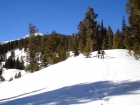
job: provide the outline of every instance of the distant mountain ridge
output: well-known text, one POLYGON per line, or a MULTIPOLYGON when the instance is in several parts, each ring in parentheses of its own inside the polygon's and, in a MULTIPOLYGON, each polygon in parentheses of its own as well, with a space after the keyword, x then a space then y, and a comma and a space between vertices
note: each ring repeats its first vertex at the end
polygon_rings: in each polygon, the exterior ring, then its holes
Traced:
MULTIPOLYGON (((35 33, 35 36, 39 35, 42 36, 44 34, 40 33, 35 33)), ((24 38, 29 37, 31 35, 29 34, 24 37, 21 38, 24 38)))
POLYGON ((0 41, 0 44, 3 44, 8 42, 10 41, 0 41))
MULTIPOLYGON (((8 43, 10 41, 15 41, 13 40, 8 40, 6 41, 0 41, 0 44, 8 43)), ((29 33, 28 35, 25 35, 25 36, 18 39, 16 39, 14 40, 19 40, 19 39, 29 37, 29 33)), ((40 35, 42 36, 44 34, 40 33, 35 33, 35 36, 40 35)))

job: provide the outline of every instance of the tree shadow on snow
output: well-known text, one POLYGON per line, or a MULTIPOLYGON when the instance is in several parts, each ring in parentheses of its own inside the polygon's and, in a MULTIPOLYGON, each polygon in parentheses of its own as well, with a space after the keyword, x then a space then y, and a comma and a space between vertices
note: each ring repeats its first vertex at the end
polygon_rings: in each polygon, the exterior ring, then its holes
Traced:
MULTIPOLYGON (((30 92, 26 93, 16 96, 8 98, 7 98, 0 100, 0 102, 4 101, 9 100, 23 96, 37 92, 45 89, 46 88, 44 88, 30 92)), ((0 103, 0 104, 1 104, 2 103, 0 103)))
POLYGON ((48 105, 65 105, 76 104, 80 104, 89 102, 93 101, 100 100, 108 101, 109 97, 108 99, 105 97, 114 96, 127 95, 136 94, 140 94, 133 91, 140 90, 140 81, 136 81, 132 82, 128 81, 124 81, 120 83, 116 83, 109 81, 98 81, 100 82, 87 83, 83 84, 79 84, 71 86, 69 86, 58 89, 51 91, 46 92, 39 94, 28 96, 29 97, 20 98, 10 101, 9 102, 7 98, 4 103, 3 100, 0 100, 0 104, 7 105, 26 105, 24 104, 37 105, 45 104, 48 105))

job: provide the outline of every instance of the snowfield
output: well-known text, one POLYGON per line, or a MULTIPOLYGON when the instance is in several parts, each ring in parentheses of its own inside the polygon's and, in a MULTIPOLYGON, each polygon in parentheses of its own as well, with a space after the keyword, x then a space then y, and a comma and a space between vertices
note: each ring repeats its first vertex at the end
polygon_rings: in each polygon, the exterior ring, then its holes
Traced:
MULTIPOLYGON (((105 50, 105 59, 101 59, 96 56, 97 52, 93 52, 90 58, 86 58, 82 55, 75 57, 71 53, 71 55, 67 60, 54 65, 52 65, 37 72, 33 73, 27 73, 22 70, 22 77, 18 79, 14 79, 14 80, 10 82, 6 81, 0 84, 0 104, 5 105, 140 105, 140 60, 135 60, 133 56, 128 56, 127 50, 119 49, 111 50, 105 50)), ((12 69, 10 70, 5 70, 3 75, 7 78, 14 74, 13 73, 17 73, 18 71, 12 69)))

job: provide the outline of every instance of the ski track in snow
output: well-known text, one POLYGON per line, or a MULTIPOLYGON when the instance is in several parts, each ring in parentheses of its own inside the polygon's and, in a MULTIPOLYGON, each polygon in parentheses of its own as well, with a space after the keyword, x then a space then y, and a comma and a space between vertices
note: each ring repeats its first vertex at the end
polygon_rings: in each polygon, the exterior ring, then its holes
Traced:
POLYGON ((111 103, 107 102, 111 99, 107 97, 109 96, 108 95, 110 91, 114 88, 118 87, 119 86, 118 83, 117 79, 117 75, 119 71, 118 71, 114 68, 109 65, 111 63, 105 59, 101 59, 104 64, 105 64, 106 68, 106 70, 105 68, 106 72, 102 79, 102 81, 110 81, 110 78, 109 80, 108 78, 110 74, 112 78, 111 80, 113 80, 113 86, 108 87, 104 89, 99 89, 97 88, 101 88, 100 84, 98 84, 96 83, 94 87, 90 87, 90 92, 91 90, 94 95, 93 99, 94 97, 95 101, 97 99, 102 100, 102 101, 101 105, 107 104, 108 105, 113 105, 113 103, 111 103), (113 74, 111 74, 111 71, 113 71, 113 74))
MULTIPOLYGON (((99 85, 101 84, 95 83, 95 85, 88 88, 90 89, 88 91, 93 93, 93 99, 96 100, 101 100, 104 102, 102 103, 101 104, 101 105, 105 105, 103 103, 107 103, 105 104, 111 105, 108 103, 109 99, 108 97, 107 99, 107 95, 110 90, 111 89, 102 89, 103 88, 99 85), (101 89, 99 89, 100 87, 101 89)), ((102 63, 104 63, 106 67, 105 69, 106 71, 105 75, 102 77, 101 81, 105 81, 109 80, 107 79, 111 69, 112 69, 105 61, 104 59, 101 59, 102 61, 102 63)), ((111 76, 113 77, 116 75, 111 76)), ((99 66, 98 66, 99 68, 101 67, 99 66)), ((100 61, 100 58, 98 58, 99 59, 100 61)))
MULTIPOLYGON (((110 74, 111 70, 114 71, 115 71, 113 75, 112 74, 112 79, 114 84, 113 88, 115 88, 117 85, 116 76, 118 72, 116 69, 112 70, 114 69, 110 66, 109 65, 109 60, 107 63, 104 59, 103 61, 105 64, 107 68, 107 71, 103 81, 108 81, 108 79, 107 79, 110 74)), ((106 89, 106 90, 102 95, 102 100, 104 101, 109 105, 113 105, 113 103, 109 103, 108 100, 109 102, 109 98, 107 96, 109 92, 110 92, 112 88, 108 88, 110 89, 106 89)), ((103 103, 102 105, 104 105, 103 103)))

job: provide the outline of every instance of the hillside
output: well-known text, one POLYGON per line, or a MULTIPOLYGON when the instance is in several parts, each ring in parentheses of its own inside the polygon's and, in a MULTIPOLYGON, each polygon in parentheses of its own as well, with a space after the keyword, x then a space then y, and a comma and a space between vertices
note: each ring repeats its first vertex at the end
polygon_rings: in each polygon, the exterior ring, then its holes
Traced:
POLYGON ((59 63, 48 67, 41 70, 37 72, 30 74, 25 74, 20 78, 14 80, 10 82, 7 81, 1 84, 0 85, 0 104, 5 105, 134 105, 132 104, 139 105, 140 103, 140 93, 139 95, 140 89, 140 74, 139 67, 140 69, 139 61, 130 56, 127 56, 127 50, 123 50, 105 50, 105 59, 101 60, 101 59, 96 57, 97 52, 93 52, 91 58, 84 58, 82 54, 77 57, 73 57, 73 54, 65 61, 59 63))

